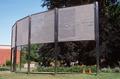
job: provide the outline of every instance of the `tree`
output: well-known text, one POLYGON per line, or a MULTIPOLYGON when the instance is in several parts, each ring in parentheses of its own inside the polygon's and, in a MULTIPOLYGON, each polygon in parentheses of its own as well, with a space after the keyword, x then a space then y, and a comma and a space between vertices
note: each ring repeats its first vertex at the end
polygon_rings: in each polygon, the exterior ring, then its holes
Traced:
MULTIPOLYGON (((119 31, 118 29, 120 28, 119 21, 120 21, 119 14, 120 16, 119 8, 120 8, 119 4, 116 4, 115 1, 111 0, 43 0, 43 5, 41 6, 47 6, 49 11, 49 9, 54 9, 56 7, 60 8, 65 7, 74 6, 84 4, 91 3, 95 1, 98 1, 100 6, 100 24, 100 47, 101 51, 100 54, 101 60, 103 59, 106 61, 104 61, 107 67, 109 65, 111 66, 118 65, 118 61, 120 61, 119 49, 120 44, 119 31)), ((70 62, 76 60, 79 60, 79 64, 82 64, 80 63, 91 65, 89 64, 94 64, 96 63, 95 58, 96 55, 95 50, 95 42, 93 41, 84 41, 80 42, 73 42, 59 43, 59 60, 66 60, 66 62, 69 62, 68 65, 69 67, 70 62)), ((50 46, 52 44, 48 44, 44 46, 45 48, 50 46)), ((46 51, 54 50, 53 46, 51 46, 53 47, 46 51)), ((103 64, 100 66, 104 66, 103 64)), ((103 63, 102 61, 101 63, 103 63)), ((43 50, 44 52, 44 49, 43 50)))
POLYGON ((105 24, 102 24, 102 30, 101 28, 102 34, 101 33, 102 46, 103 44, 106 46, 103 46, 102 50, 104 50, 102 53, 104 56, 106 60, 108 66, 109 65, 112 67, 118 66, 119 65, 120 57, 119 51, 120 41, 120 30, 119 32, 120 26, 120 14, 119 16, 120 12, 120 7, 119 3, 114 4, 110 2, 106 5, 106 6, 104 10, 105 11, 104 14, 105 18, 104 16, 105 20, 103 21, 106 21, 105 24))
POLYGON ((95 1, 96 0, 43 0, 43 4, 42 5, 43 7, 46 6, 49 8, 47 9, 54 9, 55 7, 59 8, 66 7, 74 6, 84 4, 91 3, 95 1))
MULTIPOLYGON (((66 63, 67 61, 67 66, 70 66, 70 62, 73 61, 79 61, 79 64, 83 63, 84 64, 83 62, 85 58, 82 57, 85 56, 89 53, 87 52, 91 50, 95 47, 95 43, 93 41, 91 45, 92 46, 86 47, 89 43, 88 41, 83 41, 85 42, 73 42, 59 43, 59 54, 58 59, 61 60, 65 60, 66 63)), ((90 3, 94 2, 94 0, 43 0, 43 5, 41 6, 45 7, 43 6, 47 6, 49 10, 52 9, 54 9, 56 7, 60 8, 65 7, 75 6, 78 5, 90 3)), ((45 48, 47 48, 48 45, 48 47, 52 45, 51 44, 47 44, 47 46, 45 45, 45 48)), ((93 61, 93 65, 94 64, 97 62, 93 61)), ((47 52, 45 53, 43 54, 45 54, 49 53, 47 52)), ((54 50, 54 46, 52 49, 54 50)))
MULTIPOLYGON (((31 50, 30 55, 30 61, 38 62, 39 61, 39 57, 38 50, 40 47, 40 45, 38 44, 35 44, 31 45, 31 47, 30 52, 31 50)), ((23 46, 21 50, 21 55, 22 53, 21 57, 22 55, 22 63, 26 63, 28 59, 28 55, 29 57, 28 52, 28 46, 23 46)))

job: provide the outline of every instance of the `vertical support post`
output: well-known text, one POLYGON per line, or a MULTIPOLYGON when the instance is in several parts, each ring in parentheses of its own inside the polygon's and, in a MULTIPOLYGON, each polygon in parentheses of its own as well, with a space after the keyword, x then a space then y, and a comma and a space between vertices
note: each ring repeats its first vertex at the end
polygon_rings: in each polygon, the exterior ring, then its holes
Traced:
POLYGON ((17 23, 16 21, 15 33, 15 46, 14 51, 13 64, 13 72, 16 72, 16 59, 17 55, 16 57, 17 53, 17 23))
POLYGON ((13 61, 12 63, 13 59, 13 48, 11 46, 11 55, 10 56, 11 60, 10 58, 11 64, 10 70, 12 73, 13 69, 13 61))
POLYGON ((21 67, 21 65, 22 61, 21 63, 22 57, 22 46, 20 46, 20 50, 21 48, 20 53, 20 72, 21 70, 22 65, 21 67))
POLYGON ((30 72, 30 61, 31 63, 30 59, 31 47, 31 16, 29 16, 29 28, 27 29, 29 29, 28 33, 29 31, 28 36, 28 75, 30 72))
POLYGON ((96 55, 97 65, 97 69, 96 73, 100 72, 99 71, 99 51, 100 51, 99 47, 100 49, 99 44, 99 9, 98 2, 95 2, 95 33, 96 47, 96 55))
POLYGON ((12 73, 13 69, 13 50, 12 45, 13 47, 12 43, 13 45, 13 29, 12 27, 11 38, 11 55, 10 56, 11 60, 10 58, 11 63, 10 70, 12 73))
POLYGON ((57 58, 58 54, 57 56, 58 52, 58 8, 55 8, 55 19, 54 24, 55 22, 54 27, 54 36, 55 48, 55 70, 54 72, 56 75, 57 71, 57 58))

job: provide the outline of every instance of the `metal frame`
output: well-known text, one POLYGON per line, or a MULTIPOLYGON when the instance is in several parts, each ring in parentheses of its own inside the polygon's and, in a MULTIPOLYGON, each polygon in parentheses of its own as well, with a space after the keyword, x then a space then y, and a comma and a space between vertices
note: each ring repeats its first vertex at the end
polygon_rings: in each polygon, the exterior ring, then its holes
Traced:
MULTIPOLYGON (((95 19, 95 34, 96 48, 96 61, 97 65, 96 69, 97 69, 96 73, 100 72, 99 71, 99 49, 100 51, 99 46, 99 11, 98 2, 96 2, 94 3, 95 7, 94 10, 95 8, 94 13, 95 11, 95 17, 94 15, 95 19)), ((55 67, 54 74, 58 73, 57 72, 57 63, 58 49, 58 17, 59 19, 58 14, 58 8, 55 8, 54 11, 54 20, 55 18, 54 22, 55 20, 54 27, 54 43, 55 47, 54 45, 55 59, 55 67)), ((13 72, 16 72, 16 60, 17 46, 17 23, 16 21, 15 34, 15 47, 13 48, 11 48, 11 62, 12 60, 12 55, 13 57, 13 66, 11 63, 11 72, 13 69, 13 72), (14 50, 14 52, 12 51, 14 50), (12 53, 13 52, 13 55, 12 53)), ((28 30, 29 28, 28 35, 28 62, 27 60, 28 66, 28 71, 27 72, 29 75, 30 71, 30 60, 31 46, 31 16, 29 16, 29 26, 28 30)), ((20 55, 20 71, 21 69, 21 53, 20 55)), ((12 41, 14 39, 11 39, 11 43, 12 41)), ((13 36, 13 33, 12 34, 13 36)))
POLYGON ((99 44, 99 9, 98 2, 95 2, 95 34, 96 48, 96 59, 97 67, 96 71, 97 69, 96 73, 99 73, 99 51, 100 51, 99 47, 100 49, 99 44))
POLYGON ((15 33, 15 47, 13 48, 14 50, 13 54, 14 52, 13 61, 13 72, 16 72, 16 59, 17 55, 16 57, 17 51, 17 23, 16 21, 15 33))
POLYGON ((11 48, 11 53, 10 57, 11 63, 10 70, 12 73, 13 69, 13 48, 11 48))
POLYGON ((13 69, 13 50, 12 46, 13 34, 13 30, 12 28, 11 39, 11 54, 10 56, 11 64, 10 70, 12 73, 13 69))
POLYGON ((54 48, 55 54, 55 71, 54 71, 56 75, 57 71, 57 62, 58 50, 58 8, 55 8, 55 17, 53 18, 55 18, 54 22, 55 20, 54 24, 55 22, 54 27, 54 37, 55 49, 54 48))
POLYGON ((27 61, 28 65, 28 75, 30 72, 30 61, 31 63, 30 59, 31 47, 31 16, 29 16, 29 26, 28 30, 29 28, 28 39, 28 63, 27 61))
POLYGON ((22 63, 21 65, 22 61, 21 63, 22 57, 22 46, 20 46, 20 70, 21 72, 22 63))

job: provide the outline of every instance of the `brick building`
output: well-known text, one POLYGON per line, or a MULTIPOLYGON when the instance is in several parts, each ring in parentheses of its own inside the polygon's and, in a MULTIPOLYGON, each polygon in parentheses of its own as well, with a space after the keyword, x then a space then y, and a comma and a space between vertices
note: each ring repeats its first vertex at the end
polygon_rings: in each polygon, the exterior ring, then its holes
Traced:
MULTIPOLYGON (((0 66, 6 65, 6 61, 10 61, 11 59, 10 55, 11 57, 11 46, 9 45, 0 45, 0 66)), ((21 52, 17 51, 17 61, 16 59, 17 65, 20 61, 20 53, 21 52)))

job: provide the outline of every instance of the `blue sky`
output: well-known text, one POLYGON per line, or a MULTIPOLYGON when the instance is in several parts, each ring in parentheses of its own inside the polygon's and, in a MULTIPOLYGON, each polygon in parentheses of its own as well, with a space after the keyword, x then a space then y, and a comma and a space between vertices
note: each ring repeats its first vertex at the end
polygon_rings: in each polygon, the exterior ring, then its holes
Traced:
POLYGON ((0 45, 10 45, 11 43, 11 28, 16 21, 17 20, 22 18, 28 15, 39 12, 42 12, 48 9, 44 8, 42 8, 41 5, 42 1, 40 0, 0 0, 0 45))

